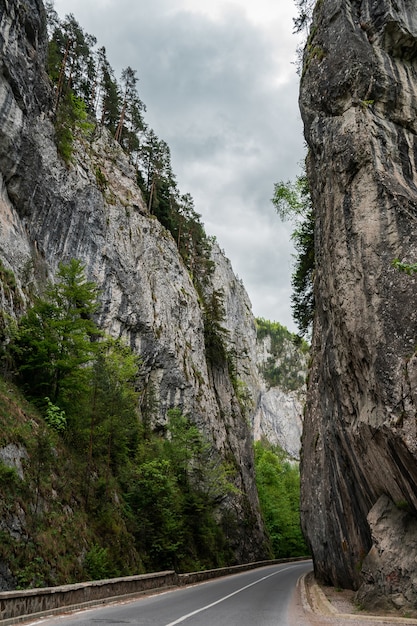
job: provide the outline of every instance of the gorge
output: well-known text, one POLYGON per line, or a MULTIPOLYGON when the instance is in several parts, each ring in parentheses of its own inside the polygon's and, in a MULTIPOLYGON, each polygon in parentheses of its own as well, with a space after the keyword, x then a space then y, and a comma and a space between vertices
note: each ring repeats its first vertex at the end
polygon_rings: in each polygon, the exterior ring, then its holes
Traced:
MULTIPOLYGON (((288 453, 297 459, 301 429, 301 403, 303 391, 293 390, 291 397, 267 384, 262 375, 262 363, 276 363, 267 336, 258 344, 256 325, 247 293, 218 245, 211 241, 201 267, 188 267, 171 232, 152 214, 139 186, 135 165, 106 127, 98 125, 87 134, 76 132, 67 160, 57 151, 56 96, 46 70, 48 43, 45 8, 39 0, 2 0, 0 7, 0 289, 2 342, 7 336, 8 326, 17 321, 56 276, 61 264, 76 259, 82 263, 87 279, 98 286, 97 324, 108 336, 122 340, 141 360, 136 388, 155 432, 164 432, 172 408, 187 416, 211 447, 211 460, 219 459, 232 473, 229 491, 221 497, 215 520, 228 537, 227 553, 234 563, 268 558, 271 552, 260 511, 254 475, 253 432, 283 446, 290 440, 288 453), (277 407, 285 404, 282 413, 281 426, 276 420, 277 407)), ((9 544, 26 554, 27 568, 19 584, 45 584, 79 577, 86 558, 93 559, 99 576, 103 549, 95 543, 101 529, 89 527, 88 508, 82 509, 81 499, 65 490, 75 470, 60 443, 48 447, 38 418, 16 404, 6 383, 0 396, 4 422, 1 432, 0 478, 12 488, 1 502, 3 547, 9 544), (65 538, 61 554, 53 553, 57 533, 65 538), (27 446, 22 433, 30 434, 33 447, 27 446), (49 573, 49 579, 34 576, 37 571, 49 573), (57 561, 68 562, 58 574, 57 561), (41 554, 38 546, 50 546, 41 554)), ((127 570, 144 568, 125 527, 131 513, 123 504, 108 475, 104 478, 92 473, 99 500, 103 490, 117 513, 100 512, 111 555, 121 553, 120 545, 128 556, 127 570)), ((0 557, 0 586, 6 590, 16 585, 12 562, 0 557)), ((306 357, 302 353, 296 368, 304 374, 306 357)), ((285 338, 289 353, 294 352, 290 337, 285 338)))

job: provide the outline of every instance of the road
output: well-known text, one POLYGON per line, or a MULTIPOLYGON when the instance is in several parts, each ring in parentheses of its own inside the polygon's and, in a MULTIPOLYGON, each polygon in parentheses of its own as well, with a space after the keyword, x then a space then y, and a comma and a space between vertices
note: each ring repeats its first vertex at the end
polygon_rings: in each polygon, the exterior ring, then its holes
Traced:
POLYGON ((116 624, 130 624, 138 626, 175 626, 181 624, 189 626, 294 626, 295 622, 290 617, 292 600, 298 578, 312 568, 311 561, 305 561, 269 566, 162 593, 99 608, 86 610, 69 615, 42 619, 30 623, 45 626, 78 626, 116 624))

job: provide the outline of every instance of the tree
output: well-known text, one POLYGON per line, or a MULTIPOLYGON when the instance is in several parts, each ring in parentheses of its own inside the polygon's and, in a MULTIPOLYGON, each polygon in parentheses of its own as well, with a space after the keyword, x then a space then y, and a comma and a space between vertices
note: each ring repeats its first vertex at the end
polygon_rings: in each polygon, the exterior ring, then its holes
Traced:
POLYGON ((18 324, 15 336, 10 345, 20 380, 30 397, 42 401, 47 397, 62 409, 72 405, 78 394, 83 392, 88 381, 89 371, 85 366, 94 358, 97 348, 96 340, 101 334, 92 317, 98 308, 97 289, 94 283, 87 281, 84 274, 84 267, 79 260, 72 259, 68 265, 60 264, 56 284, 50 283, 43 298, 38 298, 18 324))
POLYGON ((59 107, 57 111, 55 124, 57 147, 59 153, 66 163, 70 162, 72 157, 74 137, 78 131, 87 138, 94 128, 92 123, 88 121, 88 117, 84 100, 76 96, 70 90, 61 100, 59 107))
POLYGON ((184 519, 182 513, 182 495, 169 461, 160 457, 145 460, 140 464, 136 466, 128 492, 125 497, 128 506, 136 520, 136 542, 148 571, 155 571, 159 569, 176 568, 184 543, 183 537, 184 525, 184 519))
POLYGON ((308 186, 307 176, 298 176, 294 183, 288 182, 280 182, 275 184, 272 201, 280 218, 284 221, 289 219, 293 221, 294 227, 292 238, 297 253, 295 261, 295 266, 292 276, 292 304, 293 316, 298 325, 301 336, 305 336, 309 333, 313 321, 315 304, 314 291, 314 277, 315 261, 314 238, 315 217, 308 186))
POLYGON ((313 10, 317 0, 294 0, 298 11, 297 17, 293 19, 294 27, 294 31, 297 33, 308 30, 309 26, 311 22, 313 10))
POLYGON ((226 340, 228 336, 228 330, 221 324, 225 321, 224 293, 220 290, 215 290, 212 294, 204 299, 204 332, 206 359, 211 366, 218 367, 223 367, 227 364, 228 358, 228 353, 226 347, 226 340))
MULTIPOLYGON (((144 128, 142 112, 145 108, 137 93, 137 82, 136 71, 129 66, 123 70, 121 79, 123 92, 120 115, 114 138, 126 149, 132 150, 132 140, 136 137, 136 133, 144 128)), ((138 149, 138 143, 134 142, 134 148, 138 149)))
POLYGON ((171 216, 172 210, 172 199, 176 192, 176 183, 174 175, 172 171, 170 150, 166 142, 160 140, 152 129, 148 129, 145 133, 143 142, 140 148, 140 168, 144 185, 141 186, 148 204, 148 208, 169 231, 172 227, 171 216))
POLYGON ((308 555, 308 550, 301 532, 299 503, 300 497, 300 480, 298 466, 289 462, 284 451, 278 447, 258 440, 255 444, 255 461, 256 481, 261 508, 267 530, 270 537, 275 558, 283 558, 308 555))
MULTIPOLYGON (((94 86, 95 74, 95 67, 93 55, 93 48, 96 42, 95 37, 84 32, 71 13, 61 22, 56 23, 49 45, 49 59, 48 63, 49 73, 56 86, 55 111, 57 111, 62 97, 73 91, 75 95, 83 99, 87 108, 90 101, 94 86)), ((50 24, 54 14, 50 12, 50 24)))
POLYGON ((118 469, 130 459, 135 454, 139 433, 138 402, 138 394, 135 388, 140 360, 129 347, 120 340, 115 340, 109 337, 99 343, 94 363, 90 396, 91 400, 89 445, 89 457, 92 461, 94 453, 99 458, 105 457, 107 461, 107 466, 116 476, 118 469))

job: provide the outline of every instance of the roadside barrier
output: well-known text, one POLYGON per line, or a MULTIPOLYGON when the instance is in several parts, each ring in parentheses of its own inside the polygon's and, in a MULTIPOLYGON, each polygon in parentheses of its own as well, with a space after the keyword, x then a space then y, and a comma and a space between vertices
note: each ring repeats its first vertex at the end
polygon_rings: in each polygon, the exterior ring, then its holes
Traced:
POLYGON ((168 571, 111 579, 85 582, 61 586, 0 592, 0 626, 10 626, 24 621, 33 620, 50 615, 72 611, 137 597, 150 591, 161 591, 175 587, 198 583, 207 580, 265 566, 295 561, 301 561, 309 557, 300 557, 292 559, 282 559, 258 562, 190 573, 178 574, 174 571, 168 571))

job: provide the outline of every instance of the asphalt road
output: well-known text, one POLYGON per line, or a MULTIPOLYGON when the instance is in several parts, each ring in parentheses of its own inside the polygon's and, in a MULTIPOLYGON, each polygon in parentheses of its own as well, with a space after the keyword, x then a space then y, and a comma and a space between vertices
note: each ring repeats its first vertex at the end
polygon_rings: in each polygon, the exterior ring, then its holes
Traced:
POLYGON ((298 578, 312 568, 311 561, 305 561, 265 567, 150 596, 146 596, 136 600, 83 611, 69 615, 43 619, 30 623, 45 626, 95 626, 111 624, 128 624, 144 626, 174 626, 181 624, 188 626, 294 626, 289 616, 291 603, 298 578))

